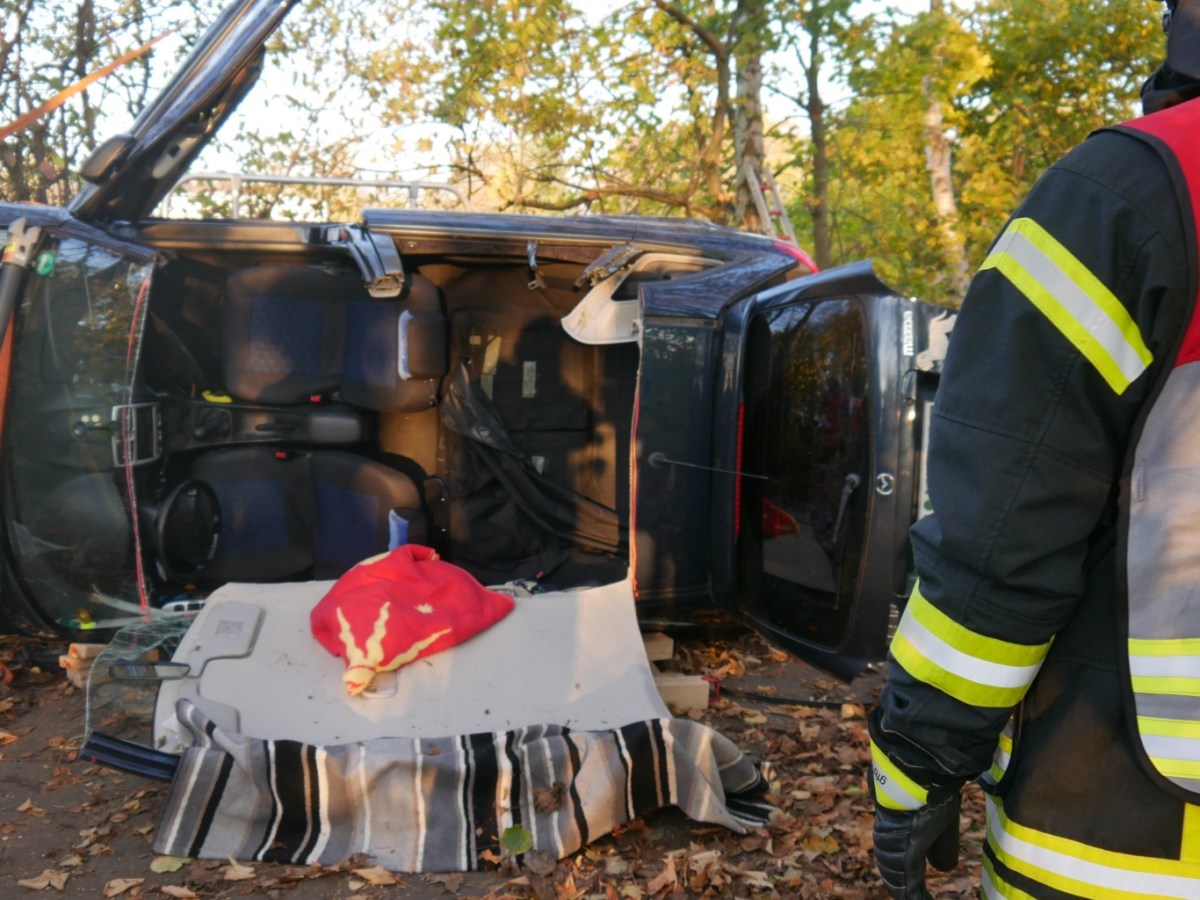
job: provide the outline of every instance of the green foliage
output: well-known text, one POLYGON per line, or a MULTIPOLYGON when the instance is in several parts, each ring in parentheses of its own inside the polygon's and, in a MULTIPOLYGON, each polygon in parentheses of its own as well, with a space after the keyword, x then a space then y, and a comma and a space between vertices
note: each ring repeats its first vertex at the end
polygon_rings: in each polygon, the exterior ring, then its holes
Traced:
MULTIPOLYGON (((1004 220, 1041 171, 1095 127, 1136 114, 1138 87, 1163 52, 1155 5, 1142 0, 1079 4, 1007 0, 931 3, 918 15, 852 0, 619 0, 601 14, 581 0, 410 0, 406 3, 365 4, 357 0, 306 0, 273 41, 265 79, 276 91, 267 105, 255 94, 200 165, 293 175, 445 178, 468 191, 476 208, 694 215, 729 222, 735 210, 737 125, 752 99, 738 95, 738 74, 757 64, 762 68, 767 163, 780 177, 802 243, 820 238, 830 264, 872 257, 884 279, 905 292, 935 300, 946 296, 952 252, 935 208, 926 156, 926 112, 936 103, 952 151, 953 225, 975 267, 1004 220)), ((12 121, 82 75, 170 26, 179 25, 184 39, 117 73, 0 146, 0 188, 5 198, 64 203, 78 186, 74 174, 89 149, 123 128, 224 0, 7 0, 0 43, 0 120, 12 121)), ((267 187, 252 191, 241 212, 257 216, 353 218, 360 203, 386 200, 356 192, 267 187)), ((202 186, 191 194, 191 210, 207 215, 229 211, 229 195, 218 187, 202 186)))
POLYGON ((964 237, 971 266, 977 266, 1009 213, 1047 167, 1096 127, 1136 115, 1138 88, 1162 54, 1162 36, 1154 12, 1141 0, 1116 0, 1103 4, 1051 4, 1022 0, 989 0, 942 20, 927 13, 908 22, 898 17, 877 20, 864 33, 863 63, 849 76, 855 98, 840 116, 835 157, 838 174, 838 248, 842 258, 873 257, 883 277, 907 293, 942 300, 945 263, 938 240, 922 137, 922 77, 936 75, 934 91, 944 99, 945 127, 954 145, 954 184, 959 206, 958 228, 964 237), (934 47, 941 52, 942 67, 933 73, 928 62, 934 47))

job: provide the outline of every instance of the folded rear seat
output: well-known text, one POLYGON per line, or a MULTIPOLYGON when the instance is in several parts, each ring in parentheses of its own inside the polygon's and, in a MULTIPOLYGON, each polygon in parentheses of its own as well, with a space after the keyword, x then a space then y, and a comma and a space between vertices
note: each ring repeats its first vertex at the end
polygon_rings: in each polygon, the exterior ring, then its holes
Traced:
POLYGON ((271 405, 303 403, 313 396, 339 391, 343 401, 364 408, 382 411, 418 411, 436 404, 439 381, 447 372, 448 338, 439 290, 421 275, 408 275, 404 292, 396 299, 371 298, 357 273, 298 266, 262 266, 238 270, 227 280, 222 312, 222 365, 226 391, 237 400, 271 405))

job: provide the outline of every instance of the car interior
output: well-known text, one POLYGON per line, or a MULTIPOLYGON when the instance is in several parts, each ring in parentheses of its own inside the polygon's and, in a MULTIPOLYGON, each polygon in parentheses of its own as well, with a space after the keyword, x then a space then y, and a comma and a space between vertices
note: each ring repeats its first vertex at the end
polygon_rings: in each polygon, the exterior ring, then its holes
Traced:
MULTIPOLYGON (((132 321, 139 361, 123 393, 67 376, 47 391, 46 378, 69 335, 81 347, 112 331, 93 297, 99 278, 72 274, 69 240, 62 243, 56 270, 18 323, 17 368, 38 370, 12 397, 14 422, 64 422, 47 440, 13 439, 14 465, 23 467, 11 516, 37 564, 24 567, 26 578, 61 584, 64 603, 83 586, 101 604, 124 610, 140 595, 159 605, 196 598, 229 581, 280 581, 332 578, 400 541, 428 544, 487 584, 522 581, 558 588, 617 581, 627 571, 632 427, 639 360, 637 335, 586 344, 567 332, 562 321, 593 288, 581 275, 606 246, 574 247, 558 258, 547 252, 532 268, 523 241, 511 251, 406 253, 402 286, 396 296, 371 296, 351 255, 339 246, 278 253, 206 245, 176 246, 152 274, 142 317, 132 321), (48 501, 66 514, 38 515, 48 501), (109 574, 121 557, 128 561, 117 578, 109 574), (46 452, 66 439, 70 453, 46 452), (127 510, 136 505, 136 529, 127 510)), ((689 274, 702 266, 685 259, 620 272, 603 287, 607 304, 636 305, 639 283, 689 274)), ((134 339, 118 334, 109 358, 134 353, 134 339)), ((88 612, 62 608, 62 620, 88 612)))

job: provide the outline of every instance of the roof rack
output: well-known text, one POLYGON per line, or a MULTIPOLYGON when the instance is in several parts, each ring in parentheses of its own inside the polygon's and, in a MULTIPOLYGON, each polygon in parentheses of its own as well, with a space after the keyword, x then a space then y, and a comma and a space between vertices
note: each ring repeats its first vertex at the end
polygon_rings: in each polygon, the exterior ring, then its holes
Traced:
POLYGON ((465 212, 470 210, 470 204, 464 192, 456 186, 440 182, 387 179, 364 179, 349 177, 330 177, 253 174, 229 172, 197 172, 184 175, 176 184, 164 202, 165 213, 169 217, 172 198, 186 185, 193 182, 229 182, 232 196, 230 218, 239 219, 243 188, 251 184, 267 184, 324 187, 345 187, 405 191, 408 195, 408 208, 420 208, 422 195, 428 193, 450 193, 465 212))

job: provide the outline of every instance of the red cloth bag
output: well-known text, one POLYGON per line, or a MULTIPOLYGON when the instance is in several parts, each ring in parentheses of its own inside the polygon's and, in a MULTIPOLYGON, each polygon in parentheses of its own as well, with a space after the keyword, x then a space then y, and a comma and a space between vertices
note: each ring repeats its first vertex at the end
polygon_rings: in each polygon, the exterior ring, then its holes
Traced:
POLYGON ((511 596, 485 589, 465 570, 440 560, 432 548, 409 544, 358 564, 341 577, 311 611, 310 622, 314 636, 330 653, 342 657, 348 667, 342 677, 351 695, 360 693, 369 686, 377 673, 391 670, 464 641, 499 621, 515 607, 511 596))

